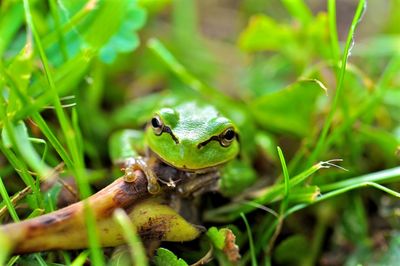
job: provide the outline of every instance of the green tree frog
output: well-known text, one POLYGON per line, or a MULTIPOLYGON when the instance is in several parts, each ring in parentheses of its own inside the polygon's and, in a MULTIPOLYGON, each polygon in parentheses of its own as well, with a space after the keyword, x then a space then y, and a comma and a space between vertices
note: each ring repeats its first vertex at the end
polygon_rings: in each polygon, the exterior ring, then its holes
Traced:
MULTIPOLYGON (((155 112, 148 122, 144 131, 130 130, 123 130, 113 135, 110 141, 111 156, 113 161, 125 169, 125 181, 134 182, 136 170, 141 170, 146 176, 148 180, 148 189, 150 193, 157 194, 160 188, 159 183, 163 183, 170 187, 177 187, 178 193, 186 195, 195 195, 206 191, 218 189, 218 180, 223 172, 229 173, 238 171, 220 171, 222 167, 226 167, 227 163, 237 158, 240 150, 238 129, 230 119, 220 114, 213 106, 193 101, 183 102, 172 107, 164 107, 155 112)), ((256 175, 250 171, 250 175, 256 175)))

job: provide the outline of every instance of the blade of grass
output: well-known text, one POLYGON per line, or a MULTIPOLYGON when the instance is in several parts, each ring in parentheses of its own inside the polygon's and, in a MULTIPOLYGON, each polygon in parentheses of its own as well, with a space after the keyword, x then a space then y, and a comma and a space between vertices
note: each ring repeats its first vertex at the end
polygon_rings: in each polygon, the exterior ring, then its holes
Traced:
POLYGON ((84 265, 86 261, 89 254, 89 252, 87 251, 83 251, 85 252, 80 253, 76 258, 71 264, 71 266, 80 266, 84 265))
POLYGON ((0 193, 4 201, 11 216, 14 222, 20 221, 19 220, 19 218, 12 203, 5 186, 4 185, 1 175, 0 178, 0 193))
POLYGON ((42 144, 44 147, 44 149, 41 157, 41 161, 44 162, 45 159, 48 152, 48 146, 46 141, 42 139, 36 138, 34 138, 30 137, 29 140, 30 142, 38 144, 42 144))
MULTIPOLYGON (((64 148, 58 140, 40 114, 33 110, 30 113, 34 122, 36 123, 42 132, 50 142, 60 156, 66 164, 69 169, 73 169, 73 163, 68 154, 64 148)), ((23 106, 27 106, 28 107, 34 105, 25 94, 21 92, 17 85, 14 81, 11 75, 7 73, 0 63, 0 72, 6 79, 10 87, 16 94, 21 102, 23 106)))
MULTIPOLYGON (((6 148, 2 142, 0 140, 0 150, 14 168, 25 184, 25 185, 29 187, 33 190, 31 191, 36 191, 34 195, 40 195, 40 193, 37 189, 34 178, 31 176, 26 166, 10 149, 6 148)), ((41 202, 38 198, 37 200, 37 206, 35 206, 35 207, 39 206, 39 202, 41 202)))
MULTIPOLYGON (((63 132, 66 138, 67 143, 69 150, 72 155, 77 155, 76 146, 73 140, 74 140, 74 133, 71 127, 69 120, 66 115, 62 107, 61 103, 50 69, 47 57, 42 46, 41 40, 39 35, 34 26, 33 20, 31 15, 30 6, 28 0, 24 0, 24 7, 26 18, 27 23, 34 37, 35 43, 39 52, 40 57, 43 65, 45 75, 48 83, 48 87, 52 97, 53 103, 57 117, 59 121, 63 132)), ((79 161, 74 161, 75 164, 79 164, 79 161)), ((86 193, 88 194, 84 196, 89 196, 90 193, 86 193)), ((72 156, 73 158, 77 158, 76 156, 72 156)), ((82 166, 81 164, 77 167, 82 166)))
POLYGON ((13 3, 13 6, 9 7, 10 9, 6 11, 2 9, 3 13, 0 17, 0 34, 1 38, 0 45, 0 58, 2 58, 5 51, 10 43, 12 39, 18 31, 21 26, 23 22, 23 5, 19 1, 13 3))
MULTIPOLYGON (((294 206, 290 208, 285 212, 284 217, 285 218, 294 213, 315 204, 329 199, 350 191, 368 186, 371 186, 375 188, 385 192, 393 196, 400 198, 400 193, 383 186, 377 183, 373 182, 363 182, 361 183, 355 183, 351 185, 338 189, 334 190, 323 195, 319 197, 314 201, 306 204, 299 204, 294 206)), ((269 240, 273 233, 275 229, 279 224, 279 220, 277 219, 270 224, 268 229, 257 242, 258 244, 255 250, 257 255, 269 240)), ((242 260, 244 264, 250 259, 246 255, 242 260)), ((392 172, 392 177, 398 177, 398 174, 392 172)), ((352 179, 356 182, 355 180, 361 180, 360 176, 352 179)))
POLYGON ((345 120, 343 124, 336 128, 334 132, 327 138, 325 147, 328 147, 343 135, 343 133, 349 129, 361 116, 367 113, 374 114, 373 108, 379 103, 386 90, 389 86, 390 81, 397 76, 400 66, 400 54, 392 58, 382 73, 382 74, 375 87, 376 88, 373 92, 361 105, 352 116, 345 120))
POLYGON ((307 207, 312 204, 315 204, 342 194, 350 191, 364 187, 371 186, 377 189, 387 193, 395 197, 396 197, 400 198, 400 193, 374 182, 361 182, 363 183, 358 183, 338 189, 332 191, 324 194, 318 198, 313 202, 309 204, 300 204, 293 207, 287 211, 285 215, 287 216, 306 207, 307 207))
MULTIPOLYGON (((4 97, 0 97, 0 115, 1 119, 4 123, 5 128, 3 128, 4 132, 2 132, 2 141, 0 141, 0 149, 12 165, 16 170, 20 170, 19 174, 26 185, 30 187, 35 192, 36 198, 36 203, 40 206, 41 199, 40 194, 35 185, 35 181, 33 177, 29 173, 28 175, 28 170, 26 166, 10 149, 10 147, 6 147, 7 144, 4 143, 4 139, 7 134, 8 139, 7 140, 12 147, 18 147, 19 141, 13 129, 14 129, 13 125, 9 122, 5 107, 5 102, 3 98, 4 97)), ((24 153, 20 149, 20 153, 24 153)))
POLYGON ((65 35, 68 32, 72 29, 76 27, 90 12, 96 9, 98 0, 89 0, 84 7, 80 10, 71 18, 63 25, 61 27, 59 31, 60 32, 53 31, 49 34, 43 39, 43 43, 45 48, 49 47, 52 44, 57 41, 58 35, 59 34, 65 35))
POLYGON ((328 14, 329 30, 331 45, 332 54, 332 58, 335 63, 339 63, 340 57, 340 49, 337 31, 336 22, 336 0, 328 0, 328 14))
MULTIPOLYGON (((0 178, 0 194, 14 222, 18 222, 19 218, 12 203, 5 186, 3 182, 1 175, 0 178)), ((9 241, 6 239, 0 234, 1 251, 0 252, 0 264, 3 265, 9 255, 9 253, 11 250, 10 244, 6 241, 9 241)))
MULTIPOLYGON (((43 66, 45 74, 51 94, 57 117, 59 121, 67 143, 67 145, 74 163, 74 168, 73 168, 81 195, 86 198, 91 194, 89 185, 85 173, 84 164, 81 158, 82 158, 78 148, 76 132, 73 131, 71 124, 62 107, 61 103, 50 69, 47 57, 44 51, 40 37, 34 26, 33 20, 31 15, 30 6, 28 0, 24 0, 24 7, 26 19, 28 26, 32 32, 43 66)), ((85 208, 85 219, 87 228, 92 260, 94 265, 104 265, 104 256, 100 248, 99 240, 97 235, 96 226, 96 221, 91 209, 88 206, 86 201, 85 208)))
POLYGON ((114 218, 119 224, 124 233, 124 237, 128 244, 130 248, 130 253, 132 257, 133 265, 140 265, 147 266, 148 264, 146 253, 141 241, 137 234, 135 229, 127 214, 121 209, 117 209, 114 213, 114 218))
POLYGON ((55 31, 57 35, 58 41, 60 48, 61 53, 65 62, 66 61, 68 60, 68 55, 66 46, 63 35, 61 31, 60 18, 57 7, 57 2, 56 4, 55 0, 48 0, 50 8, 51 14, 53 18, 54 23, 55 31))
POLYGON ((258 266, 254 250, 254 244, 251 229, 246 217, 244 213, 240 213, 240 215, 242 218, 245 224, 249 242, 251 258, 251 265, 253 266, 258 266))
POLYGON ((44 178, 48 176, 52 170, 49 166, 42 161, 41 156, 37 153, 29 139, 29 136, 25 124, 21 121, 14 125, 13 125, 7 121, 6 126, 7 137, 12 139, 12 146, 15 150, 19 152, 19 157, 23 158, 26 163, 38 174, 40 178, 44 178))
POLYGON ((394 167, 396 168, 387 169, 377 172, 367 174, 337 182, 325 185, 320 186, 321 191, 322 193, 344 188, 357 184, 367 182, 383 183, 396 182, 400 181, 400 167, 394 167))
MULTIPOLYGON (((285 188, 285 184, 278 184, 267 188, 259 194, 262 194, 253 200, 253 204, 245 204, 241 202, 229 204, 213 210, 206 211, 203 218, 209 221, 224 221, 224 222, 233 220, 240 216, 240 212, 248 213, 256 209, 260 205, 268 204, 284 193, 285 188)), ((329 166, 325 162, 321 162, 316 164, 292 178, 289 182, 291 189, 301 183, 317 171, 323 168, 328 168, 329 166)))
POLYGON ((225 101, 231 100, 225 95, 216 89, 209 86, 205 84, 190 73, 187 70, 168 50, 158 39, 153 38, 148 41, 147 45, 150 50, 161 59, 164 64, 178 77, 180 78, 182 82, 186 84, 195 91, 199 92, 204 96, 211 96, 215 99, 212 101, 217 101, 217 99, 222 99, 225 101))
MULTIPOLYGON (((19 201, 20 200, 26 196, 26 195, 32 191, 31 187, 25 187, 24 189, 18 192, 11 197, 10 200, 13 205, 16 205, 19 201)), ((1 205, 0 203, 0 219, 3 217, 8 209, 6 205, 2 203, 1 205)))
POLYGON ((8 261, 7 266, 11 266, 15 264, 18 260, 20 258, 19 254, 18 256, 14 256, 8 261))
POLYGON ((284 156, 280 147, 279 146, 277 147, 278 153, 278 154, 281 164, 284 177, 284 196, 282 202, 281 201, 280 212, 281 214, 285 212, 288 206, 289 195, 290 185, 290 179, 284 156))
POLYGON ((34 254, 35 259, 37 260, 38 264, 42 266, 46 266, 48 265, 44 259, 39 255, 38 254, 34 254))
MULTIPOLYGON (((70 91, 81 81, 82 77, 86 72, 89 67, 91 61, 95 54, 91 48, 86 47, 79 53, 73 58, 68 61, 62 66, 58 67, 57 71, 54 75, 54 79, 56 84, 57 89, 60 95, 65 95, 72 92, 70 91)), ((24 106, 13 115, 11 116, 10 120, 17 121, 25 118, 33 113, 37 112, 42 109, 46 106, 49 105, 52 100, 52 94, 51 90, 44 90, 42 94, 33 100, 35 101, 30 101, 29 105, 24 106)), ((32 85, 29 89, 33 91, 42 90, 43 87, 46 87, 46 83, 41 80, 38 80, 32 84, 32 85)))
POLYGON ((278 222, 278 226, 277 226, 273 235, 270 240, 267 248, 265 251, 268 264, 270 264, 270 260, 272 256, 272 251, 276 240, 279 235, 280 232, 283 224, 284 218, 283 216, 287 208, 289 203, 290 181, 289 173, 288 172, 285 159, 282 151, 280 147, 278 146, 277 148, 278 154, 281 164, 284 177, 284 192, 283 199, 280 205, 280 214, 278 218, 277 217, 278 222))
POLYGON ((363 12, 365 8, 365 0, 360 0, 359 2, 348 33, 345 47, 341 62, 341 67, 339 72, 339 76, 336 88, 334 99, 330 110, 326 119, 321 133, 319 137, 316 145, 312 152, 307 161, 306 166, 311 165, 320 155, 326 146, 326 140, 333 121, 333 118, 340 100, 342 94, 343 88, 343 84, 346 71, 347 62, 349 55, 350 50, 353 44, 353 41, 355 30, 362 16, 363 12))
POLYGON ((72 263, 71 258, 71 254, 70 256, 69 252, 65 251, 61 251, 60 253, 64 261, 65 265, 66 265, 70 266, 72 263))

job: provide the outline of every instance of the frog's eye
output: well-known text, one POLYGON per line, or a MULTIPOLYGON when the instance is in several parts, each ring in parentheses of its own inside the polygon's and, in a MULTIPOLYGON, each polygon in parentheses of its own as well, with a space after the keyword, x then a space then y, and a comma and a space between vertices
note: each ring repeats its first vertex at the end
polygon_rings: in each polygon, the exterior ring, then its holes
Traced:
POLYGON ((233 141, 235 138, 236 134, 233 128, 231 127, 229 127, 219 135, 219 140, 222 146, 226 147, 230 145, 233 141))
POLYGON ((151 125, 155 134, 157 135, 161 135, 163 131, 164 127, 164 125, 159 116, 155 115, 151 120, 151 125))

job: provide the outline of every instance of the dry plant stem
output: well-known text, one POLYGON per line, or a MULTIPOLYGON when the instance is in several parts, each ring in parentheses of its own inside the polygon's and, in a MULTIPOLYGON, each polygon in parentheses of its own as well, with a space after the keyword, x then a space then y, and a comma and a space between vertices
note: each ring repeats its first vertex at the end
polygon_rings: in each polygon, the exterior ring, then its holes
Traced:
MULTIPOLYGON (((84 200, 69 206, 51 213, 28 220, 0 226, 0 232, 6 235, 9 239, 13 247, 16 254, 27 253, 47 250, 68 249, 78 249, 87 247, 88 243, 84 217, 84 200)), ((124 243, 123 237, 112 217, 114 210, 118 208, 124 209, 128 213, 132 210, 135 204, 146 198, 152 197, 147 190, 147 181, 143 174, 139 174, 137 180, 133 183, 124 182, 123 178, 118 179, 108 186, 90 197, 86 200, 87 206, 93 210, 97 223, 97 229, 100 239, 100 244, 105 247, 110 246, 115 246, 124 243)))

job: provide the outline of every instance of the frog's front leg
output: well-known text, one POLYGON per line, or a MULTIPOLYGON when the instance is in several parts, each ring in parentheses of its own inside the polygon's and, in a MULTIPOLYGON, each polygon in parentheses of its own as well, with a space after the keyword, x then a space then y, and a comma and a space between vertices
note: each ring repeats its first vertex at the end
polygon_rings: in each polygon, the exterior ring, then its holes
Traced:
POLYGON ((154 158, 151 157, 147 158, 140 156, 145 154, 144 147, 144 135, 142 131, 134 130, 122 130, 117 132, 116 132, 111 136, 109 144, 110 156, 113 163, 125 171, 124 178, 125 182, 133 182, 137 179, 137 175, 144 173, 148 181, 148 191, 152 194, 156 194, 160 191, 160 187, 158 183, 157 178, 153 170, 154 158))
POLYGON ((142 157, 137 157, 135 158, 128 158, 125 162, 123 169, 125 170, 124 179, 125 182, 134 182, 137 178, 137 174, 138 174, 137 170, 141 170, 145 175, 147 179, 148 183, 147 187, 150 194, 158 194, 160 191, 160 186, 158 182, 158 179, 153 170, 154 159, 152 157, 145 159, 142 157))
POLYGON ((180 195, 184 197, 197 196, 210 191, 216 191, 218 187, 218 181, 220 177, 220 172, 217 170, 202 174, 188 173, 188 180, 180 185, 178 186, 177 190, 180 195))

